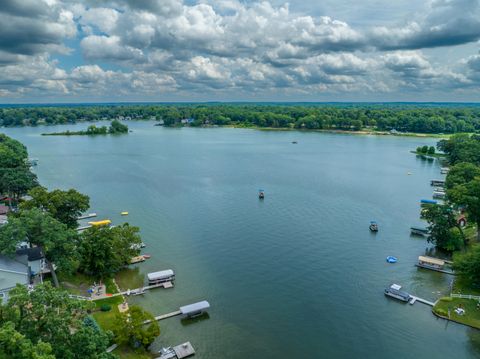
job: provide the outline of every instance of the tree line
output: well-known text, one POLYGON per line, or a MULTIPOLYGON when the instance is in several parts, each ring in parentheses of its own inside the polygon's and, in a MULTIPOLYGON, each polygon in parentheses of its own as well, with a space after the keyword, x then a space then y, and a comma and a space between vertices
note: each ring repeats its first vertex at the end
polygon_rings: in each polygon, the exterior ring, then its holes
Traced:
POLYGON ((162 120, 166 126, 183 126, 186 122, 190 126, 231 125, 235 126, 310 129, 341 130, 359 131, 366 128, 381 131, 395 130, 400 132, 439 133, 475 132, 480 130, 480 107, 473 105, 384 104, 145 104, 143 105, 97 105, 36 107, 38 106, 0 108, 0 126, 35 126, 41 124, 65 124, 83 121, 93 121, 119 119, 136 120, 162 120))
POLYGON ((445 181, 446 199, 443 204, 425 206, 422 216, 428 221, 430 234, 429 241, 435 244, 437 248, 450 252, 455 252, 453 257, 455 271, 466 279, 473 286, 480 286, 480 161, 480 136, 475 134, 471 135, 465 134, 457 134, 438 142, 437 148, 444 153, 450 167, 445 181), (469 224, 464 228, 458 218, 464 216, 467 218, 469 224), (467 234, 476 232, 476 236, 467 234))

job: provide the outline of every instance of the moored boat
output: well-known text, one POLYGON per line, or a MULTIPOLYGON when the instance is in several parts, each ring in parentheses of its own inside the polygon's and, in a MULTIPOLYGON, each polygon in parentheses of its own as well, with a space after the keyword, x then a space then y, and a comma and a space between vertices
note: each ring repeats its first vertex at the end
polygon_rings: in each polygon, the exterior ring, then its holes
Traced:
POLYGON ((264 199, 265 195, 264 191, 265 190, 261 189, 259 191, 259 199, 264 199))
POLYGON ((412 298, 410 294, 406 292, 401 290, 401 286, 397 284, 392 284, 384 290, 384 295, 389 296, 404 302, 408 302, 412 298))
POLYGON ((414 227, 410 227, 412 236, 413 235, 424 236, 428 236, 429 234, 429 230, 425 228, 414 227))
POLYGON ((373 221, 371 221, 369 227, 370 231, 374 232, 378 232, 378 226, 377 222, 373 221))

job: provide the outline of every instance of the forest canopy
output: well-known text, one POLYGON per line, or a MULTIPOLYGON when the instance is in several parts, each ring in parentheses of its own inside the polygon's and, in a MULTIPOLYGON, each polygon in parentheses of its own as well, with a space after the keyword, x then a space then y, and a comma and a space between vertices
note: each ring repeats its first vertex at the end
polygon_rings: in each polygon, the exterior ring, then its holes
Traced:
POLYGON ((161 120, 167 126, 181 126, 230 125, 250 127, 254 126, 261 127, 311 129, 351 130, 355 131, 367 128, 382 131, 390 131, 428 133, 476 132, 480 130, 480 107, 472 104, 403 104, 399 103, 371 104, 307 104, 263 104, 259 103, 241 104, 215 103, 207 104, 121 104, 46 106, 6 107, 0 108, 0 126, 33 126, 41 124, 62 124, 106 120, 161 120))

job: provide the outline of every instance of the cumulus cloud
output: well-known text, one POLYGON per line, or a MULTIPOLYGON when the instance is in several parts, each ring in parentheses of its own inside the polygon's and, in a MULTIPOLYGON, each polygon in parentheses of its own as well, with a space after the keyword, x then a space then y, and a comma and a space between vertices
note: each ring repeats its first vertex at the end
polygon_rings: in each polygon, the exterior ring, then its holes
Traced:
POLYGON ((434 0, 431 4, 431 11, 422 17, 409 23, 404 26, 390 27, 375 27, 369 34, 373 46, 383 50, 406 49, 416 49, 458 45, 473 42, 480 39, 480 5, 478 0, 434 0))
POLYGON ((306 93, 383 93, 408 89, 413 91, 456 88, 473 85, 480 71, 480 55, 473 55, 454 66, 441 59, 428 57, 425 49, 475 43, 480 37, 480 6, 478 0, 432 0, 422 7, 427 11, 415 13, 404 23, 376 24, 373 18, 368 25, 358 26, 329 14, 295 13, 288 4, 274 5, 268 1, 210 0, 183 1, 179 0, 3 0, 0 9, 0 77, 0 96, 6 96, 45 92, 66 96, 94 93, 99 96, 138 94, 210 92, 214 96, 225 91, 236 93, 267 92, 273 96, 279 91, 306 93), (55 57, 59 54, 70 55, 73 60, 67 69, 55 57))
POLYGON ((47 51, 66 51, 63 42, 66 38, 73 37, 76 33, 76 25, 74 21, 72 12, 62 8, 61 4, 44 0, 29 0, 25 1, 3 0, 0 9, 0 50, 16 54, 24 54, 29 55, 41 53, 47 51))

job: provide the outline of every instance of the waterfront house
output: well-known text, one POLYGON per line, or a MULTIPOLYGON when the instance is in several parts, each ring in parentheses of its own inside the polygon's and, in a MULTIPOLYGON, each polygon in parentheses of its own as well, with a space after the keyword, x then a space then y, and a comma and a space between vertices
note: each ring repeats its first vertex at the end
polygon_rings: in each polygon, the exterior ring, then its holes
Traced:
POLYGON ((41 247, 33 247, 31 248, 21 248, 16 251, 17 261, 18 261, 28 266, 33 281, 37 277, 49 272, 46 259, 42 250, 41 247))
POLYGON ((17 284, 26 285, 30 285, 30 273, 28 265, 21 262, 16 259, 10 258, 4 255, 0 255, 0 301, 5 302, 8 300, 8 294, 10 290, 14 288, 17 284))

